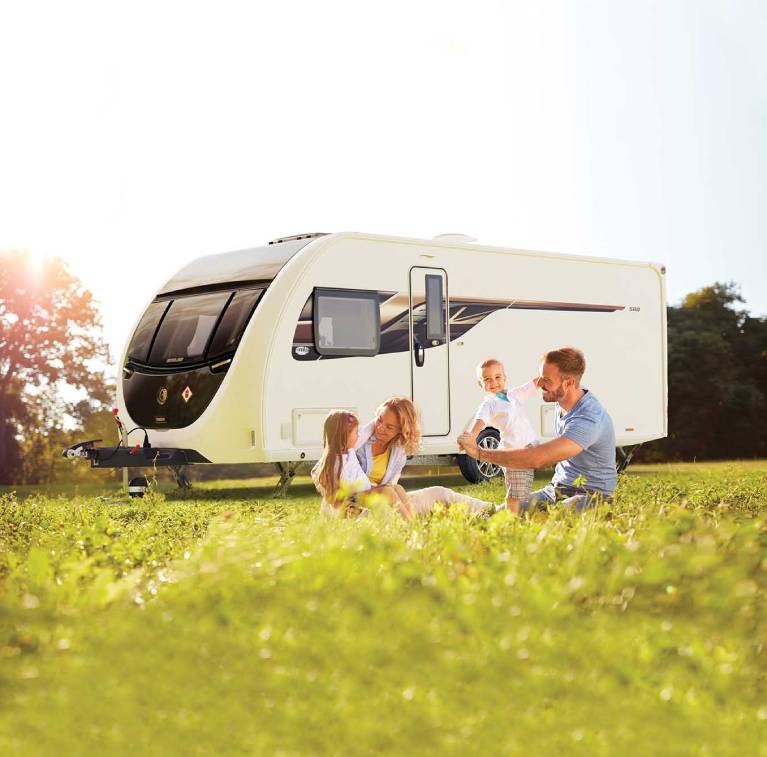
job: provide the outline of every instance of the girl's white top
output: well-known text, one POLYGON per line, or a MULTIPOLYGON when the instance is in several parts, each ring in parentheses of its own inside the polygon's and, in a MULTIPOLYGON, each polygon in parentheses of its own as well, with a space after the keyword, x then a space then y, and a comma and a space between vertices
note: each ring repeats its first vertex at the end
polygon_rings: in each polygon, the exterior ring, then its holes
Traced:
POLYGON ((487 395, 478 410, 471 424, 481 419, 486 426, 493 426, 501 433, 500 448, 520 448, 538 442, 538 436, 534 430, 528 418, 522 403, 535 394, 536 386, 532 380, 527 383, 514 388, 507 392, 508 402, 491 394, 487 395))
MULTIPOLYGON (((350 496, 362 492, 370 490, 372 485, 368 477, 363 470, 356 455, 355 450, 351 450, 339 456, 339 483, 350 496)), ((340 511, 323 497, 320 508, 320 512, 337 517, 340 511)), ((311 471, 312 478, 319 492, 318 480, 319 463, 317 463, 311 471)))

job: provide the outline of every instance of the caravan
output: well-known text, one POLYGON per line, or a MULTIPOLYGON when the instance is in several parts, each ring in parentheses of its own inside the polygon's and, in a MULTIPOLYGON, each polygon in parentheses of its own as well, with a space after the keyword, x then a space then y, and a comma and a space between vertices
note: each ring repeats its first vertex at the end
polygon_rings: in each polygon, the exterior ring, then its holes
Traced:
MULTIPOLYGON (((618 446, 626 447, 665 436, 667 429, 667 389, 665 271, 662 265, 481 246, 455 234, 426 240, 357 233, 305 234, 274 241, 262 247, 204 257, 190 263, 163 285, 139 317, 121 360, 117 407, 129 433, 136 427, 145 445, 134 455, 126 447, 107 448, 86 444, 77 451, 96 467, 274 462, 289 477, 297 464, 320 457, 322 422, 331 408, 345 408, 368 420, 381 400, 396 394, 411 397, 422 415, 422 453, 410 462, 458 459, 465 476, 473 482, 496 471, 480 469, 458 452, 456 437, 465 430, 482 396, 475 382, 475 364, 488 357, 498 357, 506 367, 510 385, 524 383, 537 372, 542 351, 570 343, 584 351, 588 366, 583 383, 595 392, 614 420, 618 446)), ((533 424, 544 440, 554 434, 554 408, 537 397, 526 405, 533 424)), ((487 429, 482 444, 494 446, 497 434, 487 429)))

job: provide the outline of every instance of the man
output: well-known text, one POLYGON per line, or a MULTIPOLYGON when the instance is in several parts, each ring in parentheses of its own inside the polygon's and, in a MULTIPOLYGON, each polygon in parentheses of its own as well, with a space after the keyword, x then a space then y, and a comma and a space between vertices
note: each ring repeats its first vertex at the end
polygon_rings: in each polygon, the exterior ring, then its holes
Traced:
POLYGON ((458 440, 460 447, 470 456, 481 461, 488 461, 502 467, 516 469, 548 467, 556 463, 555 472, 550 484, 521 501, 509 500, 506 505, 511 512, 525 512, 531 508, 542 507, 558 502, 581 510, 603 500, 611 501, 617 480, 615 461, 615 433, 610 416, 594 395, 579 384, 586 367, 584 353, 572 347, 565 347, 544 353, 537 386, 542 389, 544 402, 555 402, 555 426, 557 438, 537 446, 510 450, 481 450, 470 433, 463 433, 458 440))

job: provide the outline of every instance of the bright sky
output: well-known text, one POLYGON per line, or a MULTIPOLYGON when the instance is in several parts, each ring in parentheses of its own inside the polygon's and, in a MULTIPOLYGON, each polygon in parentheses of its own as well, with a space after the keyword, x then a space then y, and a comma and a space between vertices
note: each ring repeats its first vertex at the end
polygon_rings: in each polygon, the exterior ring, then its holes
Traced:
POLYGON ((572 1, 450 0, 214 2, 36 2, 0 4, 0 248, 25 248, 35 255, 60 255, 101 301, 108 338, 116 358, 145 304, 172 273, 196 256, 266 243, 274 237, 308 231, 366 231, 428 238, 444 232, 468 233, 486 244, 664 262, 668 268, 669 302, 716 280, 738 281, 754 315, 767 312, 767 5, 759 0, 636 0, 572 1))

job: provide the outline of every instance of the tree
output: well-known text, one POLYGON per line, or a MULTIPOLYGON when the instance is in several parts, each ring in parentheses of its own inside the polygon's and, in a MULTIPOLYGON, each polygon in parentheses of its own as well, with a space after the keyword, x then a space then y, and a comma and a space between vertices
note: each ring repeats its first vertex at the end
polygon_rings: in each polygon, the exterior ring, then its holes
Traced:
POLYGON ((104 373, 109 360, 108 348, 102 338, 100 316, 91 294, 68 270, 62 259, 46 259, 39 266, 33 265, 27 252, 0 252, 0 483, 14 483, 20 472, 20 437, 47 433, 50 428, 53 403, 60 402, 59 389, 65 385, 85 390, 93 407, 97 408, 110 399, 104 373))
POLYGON ((767 454, 767 433, 762 419, 767 408, 767 319, 751 318, 747 312, 737 307, 743 300, 735 283, 716 283, 687 295, 679 307, 668 307, 668 337, 669 437, 653 446, 667 457, 680 459, 703 458, 759 457, 767 454))

